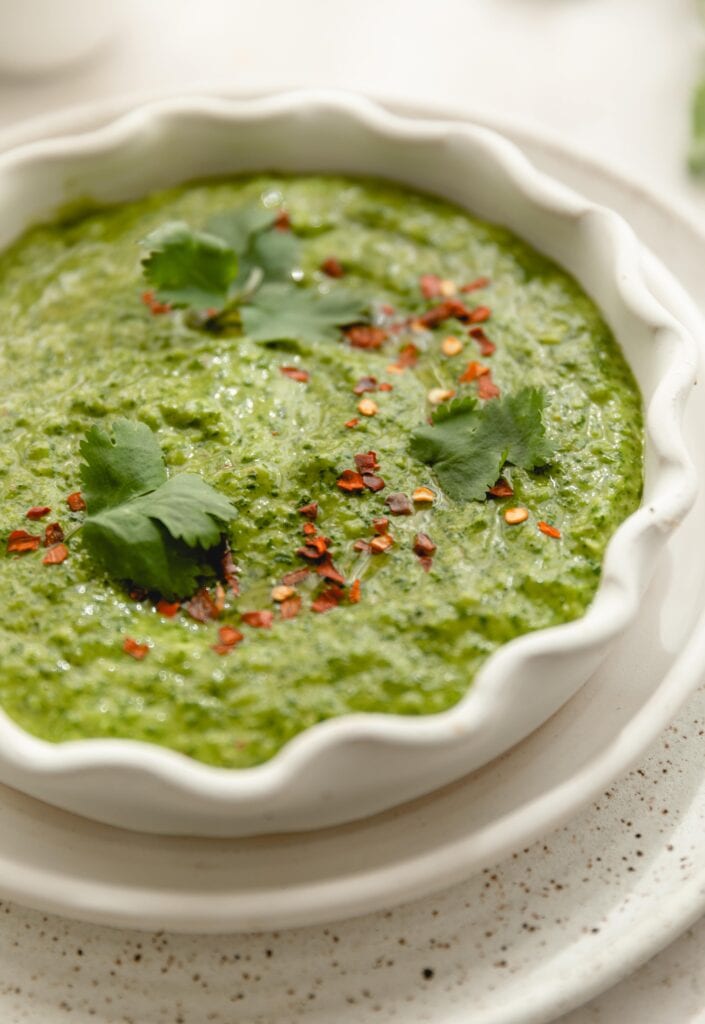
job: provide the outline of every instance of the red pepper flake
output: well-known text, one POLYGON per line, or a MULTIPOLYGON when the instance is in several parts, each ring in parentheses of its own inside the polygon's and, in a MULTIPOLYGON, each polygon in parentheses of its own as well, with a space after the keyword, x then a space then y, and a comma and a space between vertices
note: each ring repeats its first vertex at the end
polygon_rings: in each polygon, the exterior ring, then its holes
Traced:
POLYGON ((356 578, 353 582, 348 595, 349 603, 354 604, 359 603, 361 595, 361 581, 356 578))
POLYGON ((365 487, 374 493, 381 491, 385 486, 385 481, 380 477, 374 474, 364 473, 363 476, 363 480, 365 487))
POLYGON ((353 393, 357 395, 361 395, 367 392, 374 392, 377 388, 377 378, 373 376, 364 376, 359 379, 353 388, 353 393))
POLYGON ((321 614, 330 611, 339 605, 343 596, 343 591, 338 587, 331 587, 324 590, 311 604, 311 610, 315 613, 321 614))
POLYGON ((500 478, 494 486, 488 489, 487 494, 492 497, 497 498, 508 498, 513 496, 514 492, 512 488, 504 478, 500 478))
POLYGON ((219 637, 220 645, 230 648, 235 646, 244 640, 244 635, 232 625, 224 625, 219 628, 219 637))
POLYGON ((215 597, 214 601, 218 614, 219 618, 225 607, 225 591, 221 583, 217 582, 215 589, 215 597))
POLYGON ((33 535, 21 529, 10 532, 7 542, 7 549, 8 553, 24 553, 37 550, 41 545, 41 537, 33 535))
POLYGON ((371 549, 370 542, 363 539, 357 539, 353 545, 353 550, 368 553, 372 550, 371 549))
POLYGON ((310 379, 310 375, 308 371, 292 366, 285 365, 279 367, 281 373, 289 378, 302 383, 307 383, 310 379))
POLYGON ((291 230, 291 222, 289 214, 286 210, 280 209, 277 213, 273 226, 276 230, 285 231, 291 230))
POLYGON ((441 288, 442 280, 438 275, 432 274, 425 274, 420 277, 419 282, 420 289, 424 298, 429 299, 437 298, 441 296, 442 292, 441 288))
POLYGON ((367 452, 354 455, 354 461, 357 469, 360 473, 369 472, 379 468, 379 465, 376 452, 372 451, 367 452))
POLYGON ((322 561, 316 567, 316 571, 318 575, 327 580, 341 585, 345 585, 345 579, 333 563, 330 554, 326 553, 322 561))
POLYGON ((312 560, 316 560, 326 554, 330 542, 328 538, 316 535, 308 537, 305 543, 305 549, 299 549, 298 554, 305 550, 309 552, 303 556, 312 560))
POLYGON ((389 549, 394 543, 392 536, 388 534, 383 534, 385 535, 375 536, 369 543, 369 549, 372 554, 379 554, 389 549))
POLYGON ((64 543, 57 543, 48 549, 42 560, 43 564, 48 565, 61 564, 69 557, 69 551, 67 547, 64 543))
POLYGON ((420 352, 417 346, 412 343, 408 343, 400 349, 396 362, 386 368, 392 372, 402 372, 407 368, 413 367, 417 364, 420 352))
POLYGON ((315 525, 310 522, 306 522, 302 528, 303 533, 308 536, 315 536, 317 533, 317 529, 315 525))
POLYGON ((388 507, 392 515, 397 516, 407 516, 413 514, 413 507, 411 502, 406 494, 400 492, 396 492, 391 494, 385 499, 385 503, 388 507))
POLYGON ((132 657, 136 660, 143 660, 149 652, 149 645, 140 643, 130 637, 125 637, 122 647, 123 651, 132 657))
POLYGON ((298 595, 294 595, 285 599, 280 605, 280 614, 282 619, 286 620, 295 618, 299 614, 302 603, 302 598, 298 595))
POLYGON ((496 351, 496 345, 487 336, 482 328, 478 327, 470 329, 469 335, 477 341, 480 348, 480 354, 484 357, 490 356, 496 351))
POLYGON ((37 506, 29 508, 25 517, 33 521, 39 520, 43 518, 51 512, 51 508, 47 506, 37 506))
POLYGON ((382 535, 388 533, 389 523, 389 519, 386 517, 378 517, 373 520, 372 525, 375 534, 382 535))
POLYGON ((70 511, 75 512, 86 511, 86 504, 81 493, 77 491, 69 495, 66 500, 70 511))
POLYGON ((469 319, 468 317, 470 323, 481 323, 487 321, 491 315, 491 310, 486 306, 478 306, 470 312, 469 319))
POLYGON ((421 557, 433 555, 437 549, 436 545, 427 534, 421 532, 416 534, 414 539, 413 550, 416 555, 421 557))
POLYGON ((433 558, 430 556, 419 556, 419 562, 425 572, 429 572, 432 567, 433 563, 433 558))
POLYGON ((344 331, 350 345, 353 347, 364 349, 376 349, 381 347, 388 338, 388 332, 384 328, 367 325, 355 325, 348 328, 344 331))
POLYGON ((468 293, 488 287, 491 283, 489 278, 485 277, 478 277, 478 278, 460 287, 459 291, 462 293, 468 293))
POLYGON ((177 615, 181 607, 181 603, 177 601, 171 602, 161 598, 156 602, 156 611, 162 616, 166 618, 172 618, 177 615))
POLYGON ((354 429, 359 423, 359 418, 354 417, 349 420, 345 422, 344 426, 348 429, 354 429))
POLYGON ((245 612, 241 614, 242 621, 254 628, 270 629, 274 621, 274 613, 270 610, 245 612))
POLYGON ((500 388, 492 381, 490 372, 486 374, 479 378, 477 394, 480 399, 490 399, 500 397, 500 388))
POLYGON ((323 261, 320 268, 323 273, 332 278, 342 278, 345 274, 345 270, 341 262, 336 257, 329 257, 323 261))
POLYGON ((218 618, 221 611, 209 592, 206 588, 201 588, 185 606, 188 613, 194 620, 204 623, 210 620, 218 618))
POLYGON ((348 469, 343 472, 337 482, 338 488, 347 493, 359 493, 365 490, 365 483, 360 473, 348 469))
POLYGON ((536 524, 539 530, 546 535, 553 538, 560 539, 562 535, 560 530, 555 527, 550 525, 544 521, 540 521, 536 524))
POLYGON ((298 514, 310 520, 316 520, 318 513, 318 506, 317 502, 313 501, 299 508, 298 514))
POLYGON ((394 315, 396 311, 392 305, 388 304, 382 304, 380 308, 381 312, 386 316, 390 317, 394 315))
POLYGON ((64 538, 64 532, 61 526, 58 522, 47 524, 45 530, 43 543, 45 547, 50 547, 55 544, 63 542, 64 538))
POLYGON ((418 321, 424 328, 432 328, 437 326, 442 322, 448 319, 455 318, 462 322, 471 321, 472 313, 459 299, 450 298, 434 306, 422 315, 418 317, 418 321))
POLYGON ((490 368, 476 361, 470 361, 468 364, 466 369, 459 378, 459 383, 469 383, 485 375, 490 374, 490 368))
POLYGON ((282 584, 288 586, 295 586, 307 578, 310 574, 310 570, 306 568, 302 568, 289 572, 282 577, 282 584))
POLYGON ((223 579, 229 587, 233 595, 237 597, 240 592, 238 574, 239 570, 234 561, 230 547, 226 544, 225 550, 221 560, 221 568, 223 579))
POLYGON ((393 385, 388 382, 382 382, 379 386, 379 392, 391 392, 393 389, 393 385))
POLYGON ((141 300, 153 315, 162 315, 171 312, 172 306, 168 303, 163 303, 156 299, 155 292, 148 290, 141 293, 141 300))

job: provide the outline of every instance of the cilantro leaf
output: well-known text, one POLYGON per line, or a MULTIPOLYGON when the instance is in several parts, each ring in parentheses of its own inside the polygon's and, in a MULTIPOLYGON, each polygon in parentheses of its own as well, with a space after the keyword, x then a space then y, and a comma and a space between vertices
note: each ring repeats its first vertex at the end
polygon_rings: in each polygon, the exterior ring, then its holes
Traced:
POLYGON ((291 231, 272 230, 276 217, 276 212, 256 206, 244 206, 224 213, 215 215, 207 222, 207 230, 227 242, 239 257, 240 269, 236 283, 240 285, 245 283, 254 269, 259 268, 267 281, 288 280, 298 260, 298 241, 291 231))
POLYGON ((359 321, 366 311, 368 303, 358 295, 339 287, 325 295, 313 290, 285 284, 264 284, 242 309, 241 313, 244 332, 256 342, 297 341, 315 343, 336 340, 341 326, 359 321))
POLYGON ((480 404, 473 398, 458 399, 440 407, 432 414, 433 425, 418 428, 411 436, 410 450, 419 460, 433 466, 441 486, 450 497, 460 501, 485 500, 487 491, 497 480, 506 461, 529 470, 545 465, 551 459, 552 447, 546 437, 543 419, 544 395, 540 389, 525 388, 514 394, 480 404))
POLYGON ((221 237, 191 229, 185 222, 167 222, 144 239, 142 243, 149 251, 142 261, 145 277, 154 288, 158 299, 176 306, 190 306, 198 309, 221 308, 225 303, 231 286, 237 277, 238 261, 237 254, 221 237))
POLYGON ((184 473, 169 478, 156 437, 145 424, 119 419, 114 425, 112 438, 98 427, 91 428, 81 444, 81 483, 88 510, 83 528, 84 540, 91 553, 111 574, 156 591, 169 598, 186 596, 196 588, 198 578, 209 571, 204 559, 207 551, 218 544, 225 525, 235 517, 235 509, 226 498, 197 475, 184 473))

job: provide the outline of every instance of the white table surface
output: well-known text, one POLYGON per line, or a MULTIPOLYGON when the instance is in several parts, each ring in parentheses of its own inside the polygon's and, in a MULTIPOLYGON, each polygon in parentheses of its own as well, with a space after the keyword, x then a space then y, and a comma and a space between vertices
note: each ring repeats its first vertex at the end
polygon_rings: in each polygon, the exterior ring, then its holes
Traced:
MULTIPOLYGON (((111 44, 88 63, 52 77, 18 79, 0 77, 0 130, 60 108, 131 92, 199 87, 249 91, 295 85, 350 88, 406 101, 439 102, 472 112, 515 118, 560 137, 679 204, 705 231, 705 188, 689 181, 685 170, 690 92, 699 73, 705 74, 705 24, 698 21, 696 0, 358 0, 253 0, 93 0, 97 4, 120 3, 122 26, 111 44)), ((561 1024, 700 1024, 705 1021, 705 919, 637 973, 585 1007, 562 1018, 561 1024)), ((0 0, 0 32, 10 5, 0 0)), ((62 0, 69 18, 72 2, 62 0)))

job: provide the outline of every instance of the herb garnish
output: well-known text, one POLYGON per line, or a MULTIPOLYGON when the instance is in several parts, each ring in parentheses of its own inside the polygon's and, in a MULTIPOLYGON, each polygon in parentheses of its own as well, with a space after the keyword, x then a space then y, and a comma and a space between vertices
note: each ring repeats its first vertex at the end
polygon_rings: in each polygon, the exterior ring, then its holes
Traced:
POLYGON ((441 486, 451 498, 461 501, 485 500, 488 491, 500 477, 503 466, 508 462, 526 469, 533 469, 546 465, 552 456, 552 447, 546 437, 543 420, 544 396, 540 389, 525 388, 514 394, 481 404, 471 397, 457 399, 436 409, 432 415, 432 425, 418 428, 412 435, 410 446, 412 454, 422 461, 433 466, 441 486))
POLYGON ((280 341, 321 342, 337 339, 341 327, 364 320, 369 302, 340 285, 325 293, 295 284, 291 277, 298 259, 298 241, 290 230, 277 230, 277 213, 254 206, 246 206, 214 216, 209 220, 204 231, 195 230, 183 222, 169 222, 145 238, 142 244, 148 251, 142 262, 145 277, 159 302, 210 314, 199 326, 219 328, 241 328, 254 342, 268 343, 280 341))
POLYGON ((113 424, 113 437, 96 426, 88 432, 80 447, 85 462, 81 467, 82 490, 87 508, 87 515, 83 525, 84 540, 91 553, 111 574, 160 593, 167 598, 182 597, 194 592, 199 577, 211 573, 206 561, 206 552, 220 544, 225 525, 237 514, 232 504, 198 475, 185 473, 168 478, 160 446, 150 428, 143 423, 120 419, 113 424))

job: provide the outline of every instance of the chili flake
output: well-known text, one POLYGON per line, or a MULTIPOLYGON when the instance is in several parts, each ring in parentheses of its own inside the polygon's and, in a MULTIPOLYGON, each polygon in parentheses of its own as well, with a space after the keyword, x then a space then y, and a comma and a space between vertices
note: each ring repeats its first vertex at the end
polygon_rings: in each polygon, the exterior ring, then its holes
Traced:
POLYGON ((363 481, 366 488, 375 493, 385 488, 385 481, 380 477, 374 474, 368 473, 362 473, 363 481))
POLYGON ((354 604, 359 603, 361 595, 361 581, 356 578, 353 582, 348 595, 349 603, 354 604))
POLYGON ((274 619, 274 613, 270 610, 245 612, 241 614, 242 621, 254 628, 271 629, 274 619))
POLYGON ((485 288, 491 283, 489 278, 485 277, 478 277, 478 278, 460 287, 460 293, 468 293, 485 288))
POLYGON ((381 382, 378 391, 383 392, 391 392, 393 389, 393 385, 388 382, 381 382))
POLYGON ((286 620, 294 618, 299 614, 302 603, 301 597, 297 594, 296 594, 283 601, 280 605, 280 614, 282 619, 286 620))
POLYGON ((185 606, 190 617, 199 622, 206 622, 219 617, 221 611, 209 592, 205 587, 199 589, 195 595, 185 606))
POLYGON ((319 596, 315 598, 311 605, 311 611, 319 614, 327 612, 331 610, 339 605, 343 595, 342 589, 336 587, 330 587, 323 591, 319 596))
POLYGON ((280 209, 277 213, 274 223, 274 228, 281 231, 286 231, 291 230, 291 222, 289 213, 284 209, 280 209))
POLYGON ((374 392, 377 388, 377 379, 373 376, 364 376, 359 379, 353 388, 353 393, 360 396, 366 392, 374 392))
POLYGON ((57 543, 48 549, 42 560, 43 564, 48 565, 61 564, 69 557, 69 551, 67 547, 64 543, 57 543))
POLYGON ((478 306, 470 312, 469 319, 468 317, 470 323, 481 323, 487 321, 491 315, 491 310, 486 306, 478 306))
POLYGON ((24 553, 37 550, 41 544, 41 537, 33 535, 21 529, 10 532, 7 542, 7 549, 8 553, 24 553))
POLYGON ((369 553, 371 549, 370 542, 363 539, 357 539, 353 545, 353 549, 360 552, 369 553))
POLYGON ((401 492, 396 492, 391 494, 385 499, 385 503, 388 507, 392 515, 397 516, 407 516, 413 514, 413 507, 407 495, 401 492))
POLYGON ((451 389, 437 388, 432 388, 428 393, 428 401, 433 405, 441 404, 451 399, 455 394, 455 390, 451 389))
POLYGON ((470 361, 468 364, 466 369, 459 378, 459 383, 469 383, 483 376, 490 374, 490 368, 476 361, 470 361))
POLYGON ((437 298, 441 296, 441 286, 442 280, 438 275, 432 274, 425 274, 420 277, 419 284, 421 292, 424 298, 429 299, 437 298))
POLYGON ((302 530, 304 535, 311 536, 315 536, 317 532, 316 526, 311 522, 306 522, 303 526, 302 530))
POLYGON ((58 522, 48 524, 45 528, 44 537, 44 547, 50 547, 55 544, 63 542, 64 538, 64 532, 61 526, 58 522))
POLYGON ((421 532, 416 534, 413 545, 413 550, 416 555, 421 556, 432 556, 438 548, 427 534, 421 532))
POLYGON ((500 397, 500 389, 492 380, 490 372, 489 373, 479 378, 477 394, 480 399, 490 399, 500 397))
POLYGON ((163 303, 156 299, 155 293, 151 290, 146 290, 141 295, 141 300, 153 315, 162 315, 171 312, 172 306, 168 303, 163 303))
POLYGON ((177 615, 181 607, 181 603, 177 601, 173 602, 170 602, 162 598, 158 600, 155 607, 157 612, 162 616, 166 618, 172 618, 177 615))
POLYGON ((523 507, 514 507, 504 511, 504 519, 508 525, 519 525, 528 519, 529 513, 527 509, 523 507))
POLYGON ((320 268, 323 273, 332 278, 342 278, 345 274, 345 270, 341 262, 336 257, 328 257, 323 262, 320 268))
POLYGON ((312 537, 308 537, 305 543, 304 547, 299 548, 296 553, 301 557, 305 558, 311 561, 316 561, 327 553, 328 545, 328 539, 321 536, 316 536, 312 537))
POLYGON ((432 567, 433 563, 433 558, 430 556, 419 556, 419 562, 424 570, 425 572, 429 572, 432 567))
POLYGON ((299 568, 301 569, 294 570, 286 574, 282 578, 282 584, 286 586, 293 586, 297 585, 304 580, 310 575, 310 570, 307 568, 299 568))
POLYGON ((413 501, 420 504, 427 503, 431 504, 431 503, 435 502, 436 496, 435 492, 426 486, 420 486, 414 490, 412 497, 413 501))
POLYGON ((317 502, 313 501, 299 508, 298 514, 310 520, 316 520, 318 513, 318 506, 317 502))
POLYGON ((281 373, 289 378, 302 383, 307 383, 310 379, 310 375, 308 371, 292 366, 285 365, 279 367, 281 373))
POLYGON ((508 498, 513 496, 514 492, 512 488, 504 478, 500 478, 494 486, 488 489, 487 494, 492 497, 499 498, 508 498))
POLYGON ((367 453, 354 454, 354 460, 357 470, 362 473, 374 470, 380 467, 379 466, 376 451, 368 451, 367 453))
POLYGON ((354 429, 359 423, 359 419, 355 418, 351 418, 351 419, 345 422, 344 426, 348 429, 354 429))
POLYGON ((326 580, 344 585, 346 580, 333 563, 330 554, 326 553, 323 559, 316 567, 317 574, 326 580))
POLYGON ((149 652, 150 649, 148 644, 142 644, 130 637, 125 637, 122 647, 123 651, 132 657, 136 660, 143 660, 149 652))
POLYGON ((347 493, 358 493, 364 491, 365 487, 364 481, 360 473, 349 469, 343 471, 340 477, 337 481, 337 485, 339 489, 347 493))
POLYGON ((239 570, 233 559, 229 545, 226 544, 225 550, 221 560, 221 569, 223 578, 228 585, 233 595, 237 597, 240 592, 238 574, 239 570))
POLYGON ((25 517, 33 521, 39 520, 43 518, 51 512, 51 508, 47 506, 37 506, 29 508, 25 517))
POLYGON ((469 334, 473 339, 477 341, 480 348, 480 354, 484 357, 492 355, 496 350, 496 345, 488 337, 481 327, 478 327, 470 329, 469 334))
POLYGON ((418 318, 420 324, 426 328, 432 328, 437 326, 445 320, 454 318, 463 322, 471 320, 471 312, 458 298, 449 298, 433 307, 418 318))
POLYGON ((370 417, 374 416, 378 413, 379 409, 378 405, 372 400, 368 398, 363 398, 358 404, 357 408, 360 413, 366 417, 370 417))
POLYGON ((374 532, 379 535, 387 534, 389 525, 389 519, 386 517, 378 517, 373 520, 372 525, 374 532))
POLYGON ((287 585, 276 585, 271 592, 271 597, 275 602, 280 603, 295 595, 296 592, 293 586, 287 585))
POLYGON ((420 353, 420 351, 416 345, 412 343, 408 343, 400 349, 396 362, 387 366, 387 371, 394 373, 401 373, 407 368, 413 367, 417 364, 420 353))
POLYGON ((244 640, 244 635, 232 625, 224 625, 219 628, 219 638, 222 645, 229 647, 235 646, 244 640))
POLYGON ((74 492, 68 496, 66 500, 70 511, 75 512, 86 511, 86 504, 81 492, 74 492))
POLYGON ((537 522, 538 529, 547 536, 558 539, 561 538, 561 531, 555 527, 550 525, 544 521, 537 522))
POLYGON ((346 328, 344 332, 351 346, 363 349, 376 349, 381 347, 388 338, 388 332, 383 328, 370 325, 356 325, 346 328))
POLYGON ((392 536, 388 534, 383 534, 375 537, 369 542, 369 549, 372 554, 379 554, 389 549, 394 543, 392 536))

